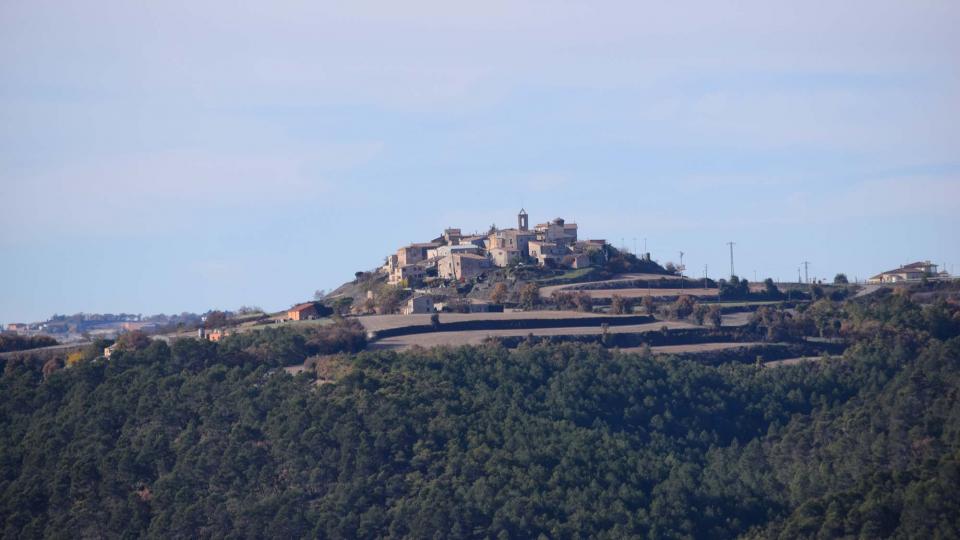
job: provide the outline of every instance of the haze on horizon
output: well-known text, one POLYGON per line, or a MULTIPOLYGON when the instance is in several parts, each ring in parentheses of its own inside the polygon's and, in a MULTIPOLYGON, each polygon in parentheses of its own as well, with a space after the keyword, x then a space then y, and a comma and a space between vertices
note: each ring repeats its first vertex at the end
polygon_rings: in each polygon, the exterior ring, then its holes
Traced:
POLYGON ((747 278, 795 279, 800 261, 811 261, 810 275, 830 280, 837 271, 859 279, 913 260, 929 259, 960 272, 960 45, 960 2, 817 2, 605 3, 489 2, 473 6, 430 1, 399 4, 286 2, 241 5, 225 2, 16 1, 0 4, 0 323, 40 320, 56 312, 170 313, 254 305, 277 310, 350 279, 357 270, 373 268, 402 243, 433 239, 446 225, 479 230, 511 223, 522 204, 536 223, 559 215, 579 223, 581 236, 647 247, 660 262, 684 260, 691 274, 725 278, 729 267, 726 241, 736 241, 736 271, 747 278))

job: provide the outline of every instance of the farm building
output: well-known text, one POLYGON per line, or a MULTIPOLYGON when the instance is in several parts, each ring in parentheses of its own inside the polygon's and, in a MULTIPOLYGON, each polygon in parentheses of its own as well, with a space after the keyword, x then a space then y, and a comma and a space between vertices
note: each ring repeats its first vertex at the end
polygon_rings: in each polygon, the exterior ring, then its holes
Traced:
POLYGON ((306 303, 302 303, 294 306, 287 311, 287 319, 297 321, 317 318, 319 314, 315 304, 311 301, 306 303))

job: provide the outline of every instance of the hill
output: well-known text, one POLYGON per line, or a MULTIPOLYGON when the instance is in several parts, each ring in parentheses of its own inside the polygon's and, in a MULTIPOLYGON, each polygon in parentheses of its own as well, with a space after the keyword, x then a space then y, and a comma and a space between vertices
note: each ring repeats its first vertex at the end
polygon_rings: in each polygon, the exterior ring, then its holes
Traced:
POLYGON ((659 537, 664 538, 957 536, 960 519, 960 307, 944 302, 921 307, 902 294, 844 303, 845 320, 857 337, 841 358, 766 369, 742 363, 709 366, 695 361, 612 352, 595 345, 545 344, 507 349, 497 345, 325 356, 351 347, 351 322, 304 330, 277 329, 233 336, 218 344, 187 339, 118 351, 109 361, 93 360, 50 373, 28 362, 6 362, 0 382, 0 512, 4 537, 73 536, 255 537, 659 537), (305 373, 294 377, 279 368, 317 354, 305 373))

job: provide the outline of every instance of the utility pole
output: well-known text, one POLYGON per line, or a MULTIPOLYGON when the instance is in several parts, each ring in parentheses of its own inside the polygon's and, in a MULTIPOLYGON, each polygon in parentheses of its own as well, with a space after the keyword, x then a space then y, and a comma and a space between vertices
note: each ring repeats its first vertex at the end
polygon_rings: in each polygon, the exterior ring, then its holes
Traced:
POLYGON ((633 237, 633 250, 635 256, 637 253, 637 241, 636 237, 633 237))
POLYGON ((684 252, 683 251, 679 251, 680 258, 680 262, 679 271, 681 283, 681 289, 684 289, 684 281, 683 272, 684 268, 683 261, 684 252))
POLYGON ((708 265, 704 265, 704 289, 708 289, 708 265))
POLYGON ((802 263, 804 267, 804 273, 805 283, 809 285, 809 277, 808 273, 809 261, 805 261, 802 263))
POLYGON ((730 251, 730 272, 731 280, 734 275, 735 275, 734 270, 734 262, 733 247, 735 243, 731 241, 726 243, 729 245, 730 251))
POLYGON ((799 267, 798 265, 798 279, 797 283, 800 284, 802 284, 801 269, 800 265, 799 267))

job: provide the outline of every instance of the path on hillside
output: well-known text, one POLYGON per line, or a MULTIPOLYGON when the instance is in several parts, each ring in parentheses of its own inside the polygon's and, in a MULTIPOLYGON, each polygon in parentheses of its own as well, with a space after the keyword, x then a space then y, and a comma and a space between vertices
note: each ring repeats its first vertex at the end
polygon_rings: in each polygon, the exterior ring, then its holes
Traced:
MULTIPOLYGON (((799 357, 765 362, 764 367, 775 367, 796 365, 808 362, 820 362, 825 358, 821 356, 808 356, 804 357, 799 357)), ((832 359, 843 358, 838 355, 829 356, 832 359)))
POLYGON ((73 343, 61 344, 44 347, 29 349, 25 350, 0 352, 0 358, 8 358, 13 357, 19 354, 40 353, 47 353, 59 350, 80 349, 89 345, 92 342, 75 342, 73 343))
POLYGON ((876 292, 881 289, 884 285, 874 284, 864 285, 854 296, 856 298, 867 296, 876 292))

